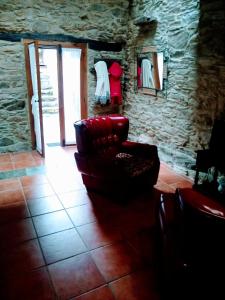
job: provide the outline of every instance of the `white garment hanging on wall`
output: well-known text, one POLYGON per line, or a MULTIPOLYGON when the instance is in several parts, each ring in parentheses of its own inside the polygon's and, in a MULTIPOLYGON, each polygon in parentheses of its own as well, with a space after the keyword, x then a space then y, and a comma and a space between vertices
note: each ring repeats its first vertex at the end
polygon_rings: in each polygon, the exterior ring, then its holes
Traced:
POLYGON ((97 77, 97 82, 95 94, 95 99, 102 104, 106 104, 107 102, 110 98, 110 89, 108 72, 107 65, 105 61, 98 61, 94 66, 96 71, 97 77))
POLYGON ((141 63, 141 71, 142 87, 147 88, 155 88, 154 83, 152 75, 152 65, 150 60, 148 59, 143 59, 141 63))

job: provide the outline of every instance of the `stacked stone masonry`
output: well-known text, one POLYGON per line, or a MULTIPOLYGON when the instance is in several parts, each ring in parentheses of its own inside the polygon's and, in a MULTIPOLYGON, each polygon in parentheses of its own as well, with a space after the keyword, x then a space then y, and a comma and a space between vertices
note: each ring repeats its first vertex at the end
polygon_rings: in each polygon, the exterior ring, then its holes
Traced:
POLYGON ((0 41, 0 134, 0 152, 15 151, 20 151, 31 147, 30 138, 30 134, 27 107, 27 89, 24 57, 23 52, 24 54, 23 44, 0 41))
MULTIPOLYGON (((118 107, 96 105, 94 97, 96 75, 89 70, 93 69, 94 58, 112 58, 121 59, 124 70, 123 83, 123 112, 130 118, 130 139, 153 143, 158 146, 161 160, 165 161, 178 170, 186 174, 191 174, 191 167, 195 162, 195 150, 208 146, 212 125, 215 118, 224 117, 225 107, 225 41, 223 37, 225 33, 225 5, 223 0, 213 1, 207 0, 201 1, 189 0, 185 1, 137 0, 130 1, 114 0, 55 1, 51 0, 39 1, 30 0, 22 1, 9 0, 0 2, 0 24, 1 32, 34 32, 50 34, 63 34, 109 42, 123 42, 125 46, 123 51, 117 53, 88 50, 88 112, 89 116, 107 113, 118 112, 118 107), (135 69, 136 52, 144 46, 155 46, 159 49, 165 49, 168 54, 168 78, 166 82, 166 89, 156 97, 139 93, 136 88, 135 69), (134 25, 135 19, 142 16, 151 17, 155 20, 144 28, 134 25)), ((24 52, 22 43, 15 43, 0 41, 0 111, 1 121, 0 152, 25 150, 31 148, 28 112, 26 78, 24 63, 24 52)))
POLYGON ((158 145, 160 152, 160 158, 168 163, 176 169, 188 175, 192 175, 191 166, 195 164, 196 149, 207 148, 214 119, 225 116, 225 43, 223 37, 225 33, 225 19, 224 15, 225 7, 224 1, 166 1, 153 1, 133 0, 132 11, 128 32, 128 41, 126 51, 126 59, 128 67, 126 82, 126 104, 123 112, 130 118, 132 138, 136 140, 149 142, 158 145), (168 78, 163 96, 153 97, 135 92, 134 65, 135 50, 150 45, 165 50, 168 54, 168 78), (147 29, 135 26, 133 20, 141 16, 150 17, 156 21, 149 24, 147 29))
MULTIPOLYGON (((8 1, 0 1, 0 32, 19 33, 63 34, 71 36, 109 42, 120 42, 126 40, 126 28, 127 24, 129 3, 125 0, 89 0, 79 1, 67 0, 69 1, 52 0, 38 1, 32 0, 22 1, 10 0, 8 1)), ((0 129, 0 152, 30 150, 31 146, 30 122, 28 116, 28 104, 25 65, 24 48, 22 43, 0 41, 0 129)), ((95 105, 94 90, 96 83, 95 75, 89 72, 88 77, 88 89, 89 93, 88 112, 90 116, 92 115, 117 112, 118 108, 109 106, 103 107, 95 105)), ((115 53, 111 52, 99 52, 90 50, 88 60, 88 70, 93 67, 95 57, 117 58, 122 59, 124 56, 124 52, 115 53)))

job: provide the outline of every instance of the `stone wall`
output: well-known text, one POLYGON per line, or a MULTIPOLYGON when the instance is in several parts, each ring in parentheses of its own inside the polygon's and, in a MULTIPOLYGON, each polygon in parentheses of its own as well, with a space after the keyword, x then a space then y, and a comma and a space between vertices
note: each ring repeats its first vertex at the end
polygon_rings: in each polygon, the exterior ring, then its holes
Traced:
MULTIPOLYGON (((96 73, 94 69, 94 63, 95 59, 109 59, 109 61, 118 60, 121 62, 122 68, 125 62, 125 52, 124 50, 120 52, 115 53, 103 51, 99 51, 89 50, 88 61, 89 69, 88 76, 89 88, 88 93, 89 105, 88 109, 89 111, 89 115, 94 115, 92 116, 98 115, 114 113, 122 113, 122 106, 115 105, 111 105, 110 103, 105 104, 107 105, 102 105, 98 103, 96 103, 95 97, 94 97, 96 85, 96 73)), ((124 74, 121 79, 121 86, 122 92, 124 89, 124 74)), ((123 97, 124 99, 124 94, 123 97)))
MULTIPOLYGON (((121 59, 125 72, 123 79, 124 103, 124 112, 130 119, 130 139, 155 143, 159 149, 160 158, 182 172, 191 175, 191 166, 195 161, 195 150, 207 147, 213 122, 216 117, 224 117, 225 105, 225 27, 225 5, 223 0, 212 1, 208 0, 179 0, 175 1, 169 0, 88 0, 80 1, 42 0, 38 1, 32 0, 21 1, 11 0, 1 0, 0 5, 0 32, 56 34, 63 34, 92 39, 111 42, 127 42, 125 50, 118 53, 89 50, 88 59, 88 70, 93 71, 94 58, 112 58, 121 59), (144 46, 155 46, 159 49, 166 50, 168 55, 168 79, 166 83, 166 89, 156 97, 146 95, 136 92, 135 84, 136 80, 135 68, 136 50, 140 50, 144 46), (156 21, 144 27, 134 26, 134 20, 141 16, 153 17, 156 21)), ((27 111, 27 94, 23 47, 22 43, 15 43, 0 41, 0 75, 1 79, 0 102, 0 126, 1 130, 0 143, 0 152, 25 150, 31 147, 28 116, 27 111)), ((95 104, 94 95, 96 80, 94 72, 88 72, 89 116, 114 112, 118 112, 118 107, 107 106, 103 107, 95 104)))
POLYGON ((127 9, 129 5, 128 0, 87 0, 79 1, 69 0, 65 1, 59 0, 7 0, 1 0, 0 5, 0 32, 32 32, 52 34, 70 34, 77 37, 92 38, 97 40, 114 41, 124 41, 125 36, 125 29, 127 22, 127 9))
POLYGON ((26 111, 27 94, 26 90, 27 90, 25 69, 24 64, 23 45, 19 43, 13 43, 4 41, 0 41, 0 134, 0 151, 17 151, 31 147, 30 138, 31 140, 30 134, 27 110, 26 111))
POLYGON ((126 101, 124 109, 125 114, 130 118, 132 139, 153 143, 158 146, 161 160, 165 161, 178 170, 188 175, 192 175, 191 165, 195 163, 195 150, 207 147, 214 118, 219 116, 224 112, 225 104, 225 50, 224 43, 225 25, 224 1, 200 1, 186 0, 168 1, 154 0, 150 1, 142 0, 133 0, 132 13, 128 30, 126 78, 126 101), (140 50, 144 46, 155 46, 166 51, 168 55, 168 78, 165 91, 156 97, 135 92, 135 69, 134 65, 136 49, 140 50), (144 27, 134 26, 134 20, 141 16, 151 17, 156 20, 144 27))
MULTIPOLYGON (((0 32, 17 33, 65 34, 77 37, 109 42, 120 42, 126 40, 126 34, 129 2, 125 0, 89 0, 79 1, 69 0, 65 1, 57 0, 42 0, 38 1, 32 0, 0 0, 0 32)), ((0 41, 0 66, 1 86, 0 111, 1 121, 0 152, 27 150, 31 148, 31 141, 28 114, 26 79, 24 57, 24 51, 22 43, 17 43, 0 41)), ((89 83, 89 116, 98 114, 114 112, 118 109, 110 106, 104 107, 96 105, 93 96, 95 84, 95 78, 94 74, 88 73, 89 83)), ((103 56, 124 59, 124 52, 115 53, 111 52, 105 53, 89 50, 89 70, 93 65, 93 58, 103 56)))

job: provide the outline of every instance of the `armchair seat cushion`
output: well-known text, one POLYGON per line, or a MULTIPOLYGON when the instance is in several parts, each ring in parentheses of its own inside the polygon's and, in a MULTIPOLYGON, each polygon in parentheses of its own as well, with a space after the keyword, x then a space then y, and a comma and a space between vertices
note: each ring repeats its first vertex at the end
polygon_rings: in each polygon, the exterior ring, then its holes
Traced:
POLYGON ((133 177, 139 176, 150 170, 153 165, 153 160, 140 157, 126 153, 118 153, 115 158, 115 163, 118 167, 124 173, 128 176, 132 178, 133 177))

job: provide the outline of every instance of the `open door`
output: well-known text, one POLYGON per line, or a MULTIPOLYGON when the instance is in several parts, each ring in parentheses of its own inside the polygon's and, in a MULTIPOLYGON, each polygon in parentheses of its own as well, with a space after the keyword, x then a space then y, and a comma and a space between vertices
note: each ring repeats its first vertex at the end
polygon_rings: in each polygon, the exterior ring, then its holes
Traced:
POLYGON ((38 44, 37 42, 33 42, 28 45, 29 53, 29 57, 30 69, 32 85, 32 96, 31 101, 32 111, 34 123, 34 129, 36 140, 36 148, 39 153, 44 157, 44 144, 43 127, 42 112, 41 91, 40 71, 39 58, 38 48, 38 44))
POLYGON ((28 93, 29 99, 29 112, 31 124, 31 132, 32 146, 36 148, 39 153, 44 157, 46 146, 52 146, 59 144, 62 146, 72 145, 76 144, 73 123, 76 121, 87 117, 87 44, 62 43, 50 41, 36 41, 24 40, 26 64, 28 93), (56 131, 56 125, 59 138, 56 142, 54 134, 49 138, 50 134, 56 131), (58 119, 58 123, 52 122, 58 119), (53 63, 50 61, 54 61, 54 67, 52 67, 53 63), (49 56, 51 49, 51 57, 49 56))
POLYGON ((81 119, 80 86, 80 67, 81 53, 81 49, 77 48, 66 48, 62 47, 62 67, 63 83, 62 81, 63 87, 63 95, 64 117, 64 144, 67 145, 76 144, 75 135, 74 130, 73 123, 81 119))

